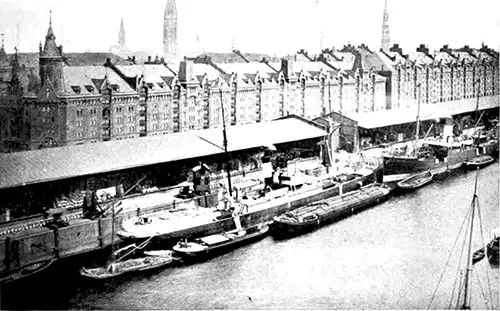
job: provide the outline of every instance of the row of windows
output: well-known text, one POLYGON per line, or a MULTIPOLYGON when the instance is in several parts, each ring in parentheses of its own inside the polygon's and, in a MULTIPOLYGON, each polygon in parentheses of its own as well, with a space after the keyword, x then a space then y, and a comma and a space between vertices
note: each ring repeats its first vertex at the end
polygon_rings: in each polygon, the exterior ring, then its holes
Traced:
POLYGON ((122 127, 116 127, 114 130, 114 132, 118 134, 123 133, 124 133, 125 130, 128 130, 128 133, 134 133, 136 131, 136 127, 134 126, 129 126, 128 128, 122 127))
MULTIPOLYGON (((83 117, 85 114, 85 109, 79 109, 75 111, 76 117, 83 117)), ((91 117, 92 116, 96 116, 97 114, 97 108, 93 108, 88 110, 91 117)))
MULTIPOLYGON (((128 116, 127 120, 129 124, 130 123, 135 122, 136 118, 135 116, 128 116)), ((122 117, 118 117, 115 119, 115 123, 118 124, 124 123, 123 122, 124 118, 122 117)))
POLYGON ((165 123, 161 124, 154 123, 151 128, 152 130, 156 130, 155 131, 160 129, 160 124, 162 129, 169 129, 169 123, 165 123))
POLYGON ((44 123, 55 122, 55 118, 53 117, 49 117, 51 118, 42 118, 42 123, 44 123))

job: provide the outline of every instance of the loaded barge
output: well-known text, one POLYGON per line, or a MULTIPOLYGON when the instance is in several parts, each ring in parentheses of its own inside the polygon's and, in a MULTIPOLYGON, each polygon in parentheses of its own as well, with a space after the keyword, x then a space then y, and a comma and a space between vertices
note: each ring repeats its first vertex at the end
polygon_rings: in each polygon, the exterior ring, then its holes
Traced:
POLYGON ((390 192, 389 187, 383 184, 372 184, 344 195, 325 199, 275 217, 272 226, 272 232, 274 237, 288 237, 297 235, 301 233, 308 232, 339 219, 358 212, 387 198, 390 192))

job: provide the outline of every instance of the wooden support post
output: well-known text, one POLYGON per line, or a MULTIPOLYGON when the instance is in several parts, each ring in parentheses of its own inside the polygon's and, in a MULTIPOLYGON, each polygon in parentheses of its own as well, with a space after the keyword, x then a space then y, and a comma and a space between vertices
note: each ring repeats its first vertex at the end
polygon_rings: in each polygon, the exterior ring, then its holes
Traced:
POLYGON ((54 231, 53 229, 54 235, 54 254, 55 258, 60 259, 60 250, 59 231, 57 227, 54 227, 54 231))
POLYGON ((102 250, 104 248, 103 235, 102 223, 102 219, 100 216, 97 220, 98 224, 98 236, 99 246, 102 250))
POLYGON ((7 236, 5 240, 5 257, 4 262, 7 271, 10 270, 11 266, 11 238, 7 236))

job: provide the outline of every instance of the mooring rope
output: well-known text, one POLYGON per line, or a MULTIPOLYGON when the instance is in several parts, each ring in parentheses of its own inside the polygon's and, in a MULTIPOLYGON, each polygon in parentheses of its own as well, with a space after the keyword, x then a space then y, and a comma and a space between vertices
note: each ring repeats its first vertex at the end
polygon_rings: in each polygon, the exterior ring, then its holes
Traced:
POLYGON ((156 235, 154 235, 150 237, 138 246, 137 246, 132 250, 128 252, 115 261, 116 262, 118 262, 138 249, 141 249, 145 247, 156 235))

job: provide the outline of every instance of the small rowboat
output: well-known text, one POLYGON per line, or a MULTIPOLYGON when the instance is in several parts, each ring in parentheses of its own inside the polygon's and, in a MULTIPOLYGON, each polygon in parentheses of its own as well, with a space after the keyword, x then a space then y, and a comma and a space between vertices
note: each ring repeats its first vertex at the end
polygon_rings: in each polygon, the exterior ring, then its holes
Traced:
POLYGON ((159 268, 167 265, 171 263, 175 259, 171 256, 147 256, 145 257, 137 258, 111 263, 108 267, 87 268, 83 268, 80 270, 80 274, 85 277, 93 279, 99 279, 99 280, 112 278, 123 274, 128 273, 144 271, 159 268))
POLYGON ((479 249, 474 252, 472 258, 473 264, 475 264, 480 261, 485 257, 485 249, 484 247, 479 249))
POLYGON ((465 164, 466 168, 474 169, 486 166, 490 164, 496 160, 491 156, 487 155, 481 155, 476 157, 475 157, 470 160, 466 161, 465 164))
POLYGON ((429 171, 425 171, 411 176, 397 183, 397 186, 402 189, 409 190, 416 189, 425 185, 431 182, 433 178, 433 174, 429 171))

